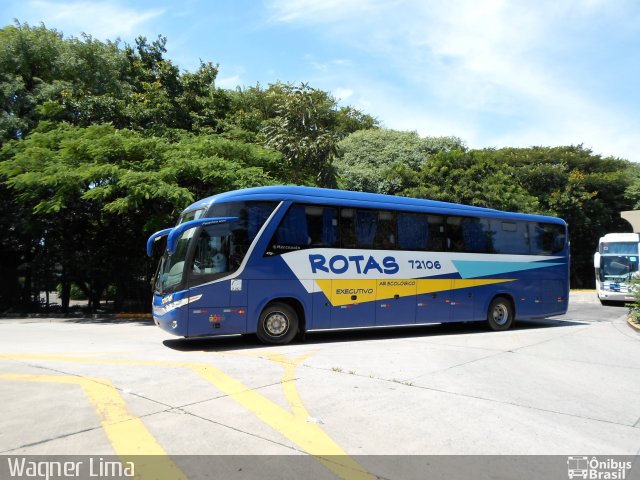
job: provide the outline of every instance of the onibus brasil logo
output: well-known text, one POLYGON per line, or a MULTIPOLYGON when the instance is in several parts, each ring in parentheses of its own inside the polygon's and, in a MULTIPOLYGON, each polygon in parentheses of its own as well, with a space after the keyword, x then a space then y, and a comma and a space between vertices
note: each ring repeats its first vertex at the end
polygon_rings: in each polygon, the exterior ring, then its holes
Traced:
POLYGON ((568 479, 581 478, 587 480, 626 480, 627 470, 631 469, 632 465, 632 461, 622 461, 611 458, 601 460, 594 456, 590 458, 587 456, 569 456, 567 461, 568 475, 568 479))

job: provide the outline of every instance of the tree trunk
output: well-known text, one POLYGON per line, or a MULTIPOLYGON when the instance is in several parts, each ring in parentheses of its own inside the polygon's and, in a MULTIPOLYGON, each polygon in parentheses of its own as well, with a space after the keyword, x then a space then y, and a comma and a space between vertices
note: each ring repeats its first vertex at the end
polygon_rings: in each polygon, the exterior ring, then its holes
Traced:
POLYGON ((69 313, 70 298, 71 290, 71 283, 65 278, 64 274, 61 283, 61 294, 60 298, 62 311, 65 315, 69 313))

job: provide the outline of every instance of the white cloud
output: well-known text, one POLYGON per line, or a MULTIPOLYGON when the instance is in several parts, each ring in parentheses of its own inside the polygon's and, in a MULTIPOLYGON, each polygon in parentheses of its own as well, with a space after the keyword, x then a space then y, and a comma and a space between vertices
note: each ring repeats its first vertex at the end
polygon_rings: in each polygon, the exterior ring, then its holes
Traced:
POLYGON ((337 59, 333 59, 328 61, 323 62, 316 60, 315 55, 311 54, 306 54, 303 59, 315 70, 323 74, 329 72, 333 72, 339 69, 343 69, 352 67, 352 61, 348 59, 341 58, 337 59))
POLYGON ((311 0, 271 0, 270 7, 273 13, 272 20, 287 23, 300 21, 305 22, 311 21, 315 23, 335 20, 338 16, 346 16, 363 13, 375 9, 380 5, 385 5, 385 2, 378 0, 325 0, 321 1, 311 0))
POLYGON ((29 10, 37 17, 36 22, 42 21, 48 26, 53 26, 67 35, 85 33, 100 39, 109 39, 113 40, 118 37, 130 37, 139 34, 142 25, 164 14, 164 9, 153 9, 139 10, 111 1, 85 1, 59 2, 47 0, 33 0, 28 2, 29 10))
MULTIPOLYGON (((616 75, 600 80, 602 66, 590 61, 589 42, 594 42, 593 35, 601 33, 606 42, 608 33, 623 30, 637 43, 638 37, 638 7, 631 1, 611 4, 602 0, 541 0, 537 3, 501 0, 400 0, 396 1, 332 0, 323 3, 310 0, 275 0, 271 2, 273 18, 290 25, 317 26, 317 30, 307 34, 326 35, 328 40, 344 47, 342 52, 362 51, 386 67, 375 80, 363 69, 350 71, 354 100, 366 97, 374 110, 369 112, 378 117, 389 127, 461 136, 471 147, 548 145, 584 143, 598 152, 640 161, 635 146, 640 123, 635 107, 623 101, 613 104, 607 94, 616 88, 605 83, 616 75), (465 128, 455 132, 442 132, 456 127, 465 128), (368 93, 358 92, 366 87, 368 93)), ((334 91, 344 80, 336 75, 334 91)))
POLYGON ((234 89, 237 87, 242 85, 242 81, 240 75, 235 75, 221 78, 217 78, 215 82, 216 87, 226 89, 234 89))
POLYGON ((349 88, 337 87, 339 88, 334 89, 333 92, 334 97, 336 97, 339 101, 343 101, 347 99, 353 95, 353 90, 349 88))

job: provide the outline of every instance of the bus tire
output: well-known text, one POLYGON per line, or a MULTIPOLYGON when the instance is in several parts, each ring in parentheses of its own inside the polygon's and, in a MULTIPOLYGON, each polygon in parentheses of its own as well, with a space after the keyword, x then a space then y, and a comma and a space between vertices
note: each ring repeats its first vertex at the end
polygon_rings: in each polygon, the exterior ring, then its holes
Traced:
POLYGON ((508 298, 500 296, 493 299, 489 307, 487 317, 487 322, 490 329, 496 331, 501 331, 508 330, 512 325, 514 321, 514 310, 512 304, 508 298))
POLYGON ((272 303, 265 308, 261 314, 256 334, 259 340, 265 344, 287 344, 294 338, 298 331, 298 316, 293 308, 284 303, 272 303))

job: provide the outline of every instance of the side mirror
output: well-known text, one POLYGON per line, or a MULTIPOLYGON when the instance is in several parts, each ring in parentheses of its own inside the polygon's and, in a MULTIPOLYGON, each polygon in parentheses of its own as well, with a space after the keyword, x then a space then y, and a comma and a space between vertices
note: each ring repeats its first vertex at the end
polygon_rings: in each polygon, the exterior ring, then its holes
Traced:
POLYGON ((148 240, 147 239, 146 250, 147 256, 151 257, 153 252, 153 245, 155 241, 170 233, 172 229, 173 228, 167 228, 169 229, 164 229, 160 231, 156 232, 150 236, 148 240))
POLYGON ((596 252, 594 256, 594 268, 600 268, 601 264, 601 256, 599 252, 596 252))
POLYGON ((168 236, 167 241, 167 250, 170 255, 174 253, 176 248, 178 239, 182 233, 190 229, 202 226, 207 226, 226 223, 236 221, 240 218, 237 217, 218 217, 214 218, 203 218, 186 222, 178 225, 176 227, 164 229, 154 233, 147 239, 146 250, 147 256, 151 257, 153 252, 153 243, 164 236, 168 236))

